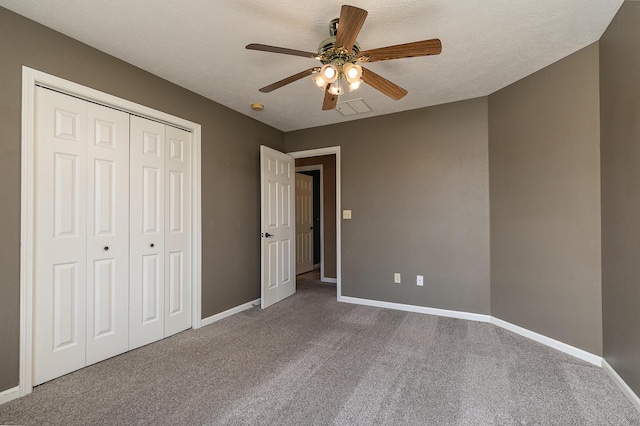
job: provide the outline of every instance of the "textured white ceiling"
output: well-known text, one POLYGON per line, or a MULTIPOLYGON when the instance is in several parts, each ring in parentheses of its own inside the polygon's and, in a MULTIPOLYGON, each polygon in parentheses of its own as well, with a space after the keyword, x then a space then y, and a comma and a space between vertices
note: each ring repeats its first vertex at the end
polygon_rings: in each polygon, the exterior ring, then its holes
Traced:
POLYGON ((242 113, 284 131, 288 131, 407 110, 488 95, 598 40, 623 2, 618 0, 350 0, 349 4, 368 10, 369 15, 358 38, 362 50, 440 37, 443 45, 442 55, 380 62, 367 65, 370 69, 407 89, 409 94, 399 101, 394 101, 366 85, 341 97, 340 101, 363 97, 373 112, 345 117, 336 111, 321 111, 323 94, 308 77, 267 94, 257 92, 259 88, 318 64, 312 59, 245 50, 248 43, 260 43, 315 52, 320 42, 328 37, 328 22, 339 15, 343 1, 277 0, 270 1, 258 0, 0 0, 0 5, 242 113), (256 112, 249 107, 252 102, 264 103, 264 111, 256 112))

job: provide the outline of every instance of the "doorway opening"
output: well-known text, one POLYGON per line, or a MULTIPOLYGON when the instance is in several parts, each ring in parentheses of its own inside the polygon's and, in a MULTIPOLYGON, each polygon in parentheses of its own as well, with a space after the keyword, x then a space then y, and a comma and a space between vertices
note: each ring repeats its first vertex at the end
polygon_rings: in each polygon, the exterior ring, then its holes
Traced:
POLYGON ((297 229, 296 252, 296 258, 302 257, 308 262, 296 262, 296 276, 316 270, 318 275, 316 279, 321 280, 325 275, 324 235, 325 229, 323 203, 324 187, 323 183, 324 173, 322 164, 313 165, 296 166, 296 225, 297 229), (298 233, 307 231, 308 235, 298 233), (310 194, 305 186, 311 189, 310 194))
POLYGON ((299 276, 303 279, 315 279, 323 282, 336 284, 337 298, 341 298, 340 267, 340 155, 339 147, 287 153, 295 158, 296 173, 307 173, 311 175, 317 174, 317 183, 316 188, 320 191, 314 191, 314 196, 318 201, 317 212, 314 216, 314 238, 319 239, 314 250, 314 257, 319 260, 319 268, 317 268, 318 262, 314 259, 314 270, 309 273, 299 276))
MULTIPOLYGON (((305 167, 296 168, 296 172, 312 177, 312 215, 313 233, 312 256, 313 269, 321 269, 322 249, 321 238, 323 227, 324 229, 322 218, 322 185, 321 181, 322 177, 322 165, 319 165, 320 169, 315 171, 315 169, 307 171, 301 170, 305 167)), ((309 167, 317 167, 315 166, 306 166, 309 167)))
MULTIPOLYGON (((296 192, 295 167, 323 164, 323 205, 324 231, 320 234, 323 245, 323 252, 320 258, 321 269, 324 263, 324 282, 335 283, 336 299, 341 302, 341 225, 339 217, 340 207, 340 147, 334 147, 295 152, 283 153, 262 144, 260 148, 261 225, 261 305, 263 309, 296 293, 296 241, 298 237, 294 231, 296 227, 296 192), (331 185, 326 184, 327 179, 331 179, 331 185), (328 173, 329 168, 334 171, 328 173)), ((310 231, 312 221, 308 219, 306 232, 310 231)))

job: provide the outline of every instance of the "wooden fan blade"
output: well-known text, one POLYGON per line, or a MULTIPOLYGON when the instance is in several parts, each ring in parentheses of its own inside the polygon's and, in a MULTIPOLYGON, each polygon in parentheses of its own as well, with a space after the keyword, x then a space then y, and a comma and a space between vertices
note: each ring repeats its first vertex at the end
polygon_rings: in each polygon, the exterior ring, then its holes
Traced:
POLYGON ((343 47, 351 51, 368 14, 367 11, 353 6, 343 5, 341 9, 341 13, 339 18, 338 29, 336 37, 335 46, 336 48, 343 47))
POLYGON ((279 81, 259 89, 260 92, 264 93, 268 93, 274 90, 296 81, 312 74, 321 70, 317 67, 314 67, 283 79, 279 81))
POLYGON ((433 55, 441 54, 442 46, 440 39, 430 39, 432 40, 427 40, 403 44, 363 51, 358 54, 358 59, 363 58, 363 62, 370 62, 395 59, 433 55), (369 59, 364 59, 369 56, 369 59))
POLYGON ((298 56, 314 59, 316 59, 318 55, 315 53, 285 48, 260 44, 253 43, 246 46, 246 49, 251 50, 263 51, 268 52, 298 56))
POLYGON ((376 89, 395 100, 398 100, 404 97, 408 92, 403 88, 393 83, 370 70, 363 67, 362 72, 362 81, 376 89))
POLYGON ((323 103, 322 110, 331 110, 336 108, 337 103, 338 99, 338 95, 334 95, 330 93, 326 89, 323 103))

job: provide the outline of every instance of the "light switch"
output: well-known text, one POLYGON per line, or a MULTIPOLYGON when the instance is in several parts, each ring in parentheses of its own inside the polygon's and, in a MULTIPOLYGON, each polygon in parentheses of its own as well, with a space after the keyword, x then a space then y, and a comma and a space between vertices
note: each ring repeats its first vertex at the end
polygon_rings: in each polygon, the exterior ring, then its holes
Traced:
POLYGON ((350 219, 352 218, 352 214, 351 210, 343 210, 343 219, 350 219))

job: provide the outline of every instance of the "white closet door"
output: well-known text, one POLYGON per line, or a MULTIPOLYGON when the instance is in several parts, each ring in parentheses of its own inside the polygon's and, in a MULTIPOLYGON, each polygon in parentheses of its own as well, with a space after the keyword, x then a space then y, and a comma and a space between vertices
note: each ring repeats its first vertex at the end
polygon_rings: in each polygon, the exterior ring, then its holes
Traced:
POLYGON ((130 350, 164 338, 165 278, 164 254, 165 174, 165 126, 159 123, 131 115, 130 122, 130 342, 130 350))
POLYGON ((129 346, 129 178, 129 114, 109 108, 89 103, 88 107, 89 121, 89 139, 87 143, 87 259, 87 364, 91 364, 127 351, 129 346))
POLYGON ((86 174, 87 102, 38 87, 36 91, 35 171, 35 254, 33 376, 34 386, 85 366, 86 318, 86 276, 87 272, 86 249, 86 174))
POLYGON ((165 337, 187 329, 191 327, 191 177, 191 133, 166 125, 166 175, 165 244, 165 337))
POLYGON ((192 171, 191 162, 192 135, 188 132, 42 88, 36 88, 35 137, 35 230, 33 384, 37 385, 85 366, 155 341, 191 327, 191 235, 192 171))

